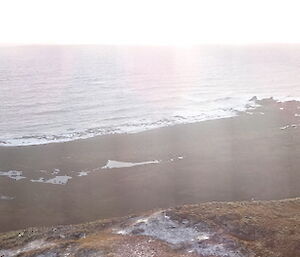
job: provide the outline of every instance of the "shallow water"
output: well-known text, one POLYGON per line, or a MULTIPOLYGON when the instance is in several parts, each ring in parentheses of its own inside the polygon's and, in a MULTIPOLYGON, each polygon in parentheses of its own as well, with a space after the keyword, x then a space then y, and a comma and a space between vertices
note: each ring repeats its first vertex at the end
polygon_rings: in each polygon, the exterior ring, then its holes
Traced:
POLYGON ((223 47, 219 46, 186 48, 158 47, 64 46, 0 47, 0 145, 26 145, 65 141, 90 137, 101 134, 131 132, 135 132, 158 127, 224 117, 233 116, 239 110, 244 110, 249 99, 255 95, 259 97, 274 97, 278 99, 300 99, 300 81, 300 46, 263 46, 223 47))

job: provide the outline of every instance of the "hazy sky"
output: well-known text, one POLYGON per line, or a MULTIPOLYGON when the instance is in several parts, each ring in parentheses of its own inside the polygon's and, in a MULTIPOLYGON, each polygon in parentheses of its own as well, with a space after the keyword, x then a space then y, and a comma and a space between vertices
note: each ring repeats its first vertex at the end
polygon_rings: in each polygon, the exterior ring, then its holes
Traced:
POLYGON ((294 0, 202 0, 92 0, 0 0, 0 44, 15 43, 33 44, 38 43, 73 44, 89 43, 94 44, 175 44, 184 45, 204 43, 230 43, 234 44, 247 43, 286 42, 291 43, 300 42, 300 0, 294 0))

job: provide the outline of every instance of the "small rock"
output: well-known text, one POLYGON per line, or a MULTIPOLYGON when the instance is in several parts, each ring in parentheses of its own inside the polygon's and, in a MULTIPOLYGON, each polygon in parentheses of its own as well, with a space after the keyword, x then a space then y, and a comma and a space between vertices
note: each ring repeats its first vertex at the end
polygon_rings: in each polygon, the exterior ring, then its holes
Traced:
POLYGON ((253 96, 249 101, 257 101, 258 100, 257 96, 253 96))
POLYGON ((65 235, 61 234, 60 233, 60 238, 65 239, 66 238, 65 235))

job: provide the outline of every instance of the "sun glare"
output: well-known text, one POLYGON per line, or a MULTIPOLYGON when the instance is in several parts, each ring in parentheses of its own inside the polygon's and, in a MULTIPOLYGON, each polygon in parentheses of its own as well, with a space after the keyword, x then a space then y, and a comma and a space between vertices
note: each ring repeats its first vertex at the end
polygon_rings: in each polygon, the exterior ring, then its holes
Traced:
POLYGON ((300 35, 297 31, 300 20, 298 13, 300 2, 290 0, 283 1, 259 0, 245 1, 237 0, 184 0, 154 0, 150 1, 138 0, 55 0, 2 0, 0 4, 0 43, 33 44, 146 44, 164 44, 187 45, 206 43, 224 43, 235 44, 252 43, 283 42, 293 43, 300 42, 300 35))

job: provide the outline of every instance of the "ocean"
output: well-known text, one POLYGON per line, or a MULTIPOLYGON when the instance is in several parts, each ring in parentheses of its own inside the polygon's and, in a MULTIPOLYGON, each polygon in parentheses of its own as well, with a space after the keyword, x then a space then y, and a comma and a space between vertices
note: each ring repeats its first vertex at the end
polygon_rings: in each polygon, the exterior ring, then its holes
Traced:
POLYGON ((255 96, 259 99, 273 97, 279 101, 300 100, 300 45, 263 45, 241 46, 215 46, 194 47, 142 46, 22 46, 0 47, 0 146, 10 146, 33 145, 68 141, 115 133, 134 133, 160 127, 235 116, 241 111, 256 104, 248 100, 255 96))

